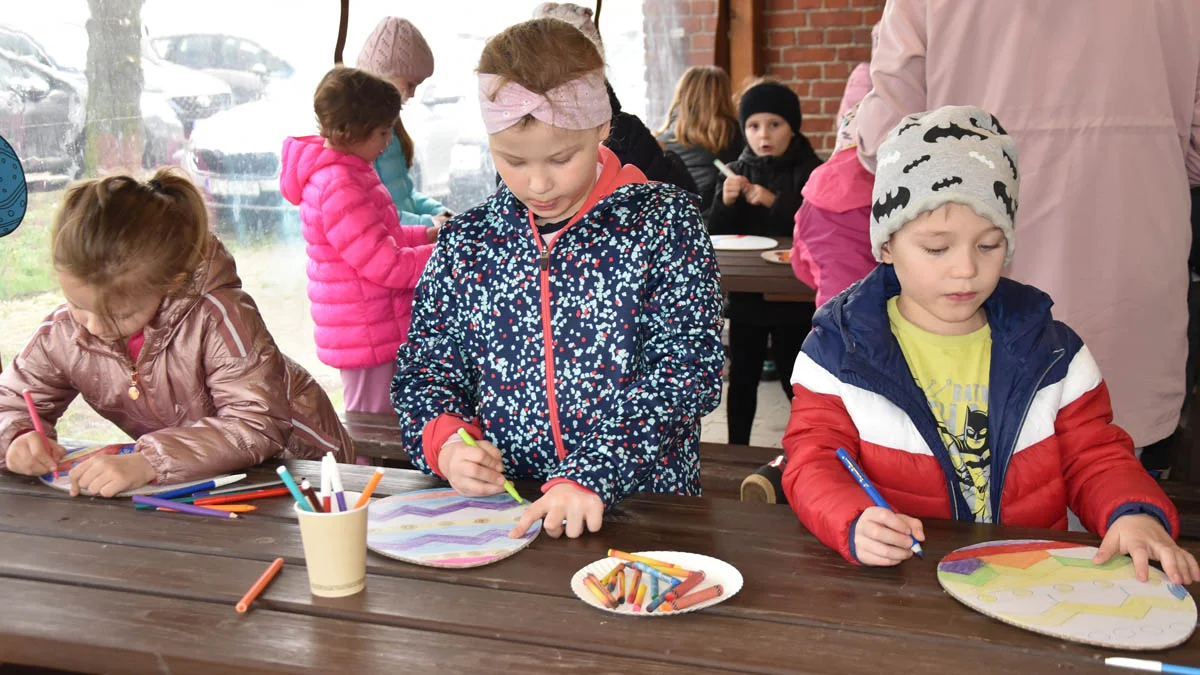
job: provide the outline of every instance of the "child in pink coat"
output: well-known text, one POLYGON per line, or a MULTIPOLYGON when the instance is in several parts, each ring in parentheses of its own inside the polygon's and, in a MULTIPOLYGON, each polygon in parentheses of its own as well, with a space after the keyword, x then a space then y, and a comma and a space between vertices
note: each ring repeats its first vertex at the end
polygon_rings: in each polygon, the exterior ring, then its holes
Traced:
POLYGON ((291 203, 299 205, 308 257, 308 290, 320 361, 341 370, 346 410, 378 413, 391 411, 389 385, 394 374, 397 348, 406 340, 412 308, 413 291, 433 248, 439 227, 401 226, 396 207, 372 164, 392 139, 392 129, 401 108, 401 94, 392 84, 358 69, 338 67, 324 75, 313 100, 322 135, 285 139, 282 157, 281 192, 291 203))

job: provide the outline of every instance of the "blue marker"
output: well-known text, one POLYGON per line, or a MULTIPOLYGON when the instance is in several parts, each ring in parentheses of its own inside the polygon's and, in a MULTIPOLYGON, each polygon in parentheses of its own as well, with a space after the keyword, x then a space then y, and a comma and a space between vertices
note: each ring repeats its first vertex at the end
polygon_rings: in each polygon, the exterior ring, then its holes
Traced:
POLYGON ((313 511, 306 498, 297 485, 286 467, 281 465, 277 469, 278 474, 296 501, 302 509, 309 512, 313 511))
POLYGON ((1105 658, 1106 665, 1150 672, 1173 673, 1179 675, 1200 675, 1200 668, 1176 665, 1147 660, 1119 657, 1105 658))
MULTIPOLYGON (((890 506, 865 475, 861 469, 842 447, 835 452, 843 464, 869 496, 876 506, 884 508, 894 513, 894 509, 890 506)), ((919 558, 924 558, 923 550, 919 542, 913 536, 911 549, 919 558)))

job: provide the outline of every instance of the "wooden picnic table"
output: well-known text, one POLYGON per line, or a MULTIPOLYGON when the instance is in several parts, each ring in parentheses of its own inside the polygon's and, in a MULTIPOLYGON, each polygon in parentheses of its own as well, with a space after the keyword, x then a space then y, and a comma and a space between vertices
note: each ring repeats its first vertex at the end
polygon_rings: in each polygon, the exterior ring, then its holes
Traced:
MULTIPOLYGON (((461 570, 421 567, 370 554, 366 592, 344 599, 315 598, 309 594, 298 528, 288 498, 258 501, 261 510, 234 521, 134 510, 128 501, 69 497, 21 476, 0 474, 0 594, 7 606, 0 614, 0 661, 90 673, 374 673, 407 672, 838 673, 916 670, 925 673, 1107 673, 1101 659, 1118 653, 1027 633, 971 611, 942 592, 935 577, 936 560, 957 547, 990 540, 1044 537, 1095 544, 1092 535, 927 520, 926 558, 885 570, 852 567, 806 532, 789 509, 730 500, 659 495, 634 496, 607 512, 603 531, 574 540, 540 537, 518 555, 485 567, 461 570), (668 549, 713 555, 738 567, 746 581, 741 592, 718 606, 684 616, 655 618, 619 617, 596 610, 573 596, 568 580, 576 570, 604 556, 609 546, 630 551, 668 549), (233 604, 276 556, 287 561, 281 573, 246 615, 236 614, 233 604)), ((435 486, 438 481, 411 471, 390 470, 377 494, 391 494, 435 486)), ((1181 647, 1152 655, 1157 660, 1200 667, 1200 644, 1194 638, 1181 647)), ((361 489, 373 468, 343 466, 347 489, 361 489)), ((294 476, 317 476, 316 462, 288 461, 294 476)), ((274 475, 267 466, 251 470, 250 481, 274 475)), ((526 496, 536 496, 536 484, 522 484, 526 496)))
MULTIPOLYGON (((803 302, 812 302, 815 298, 815 291, 796 279, 790 265, 770 263, 763 259, 761 250, 747 251, 725 251, 717 250, 716 254, 722 278, 722 289, 726 292, 756 292, 765 294, 768 300, 803 302)), ((772 237, 779 242, 777 249, 791 250, 792 237, 772 237)))

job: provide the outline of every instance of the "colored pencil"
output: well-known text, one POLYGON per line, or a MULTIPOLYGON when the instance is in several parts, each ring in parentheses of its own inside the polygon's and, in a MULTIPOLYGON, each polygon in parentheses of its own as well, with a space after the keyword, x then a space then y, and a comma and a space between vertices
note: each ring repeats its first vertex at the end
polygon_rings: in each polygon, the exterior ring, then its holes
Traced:
POLYGON ((320 501, 311 486, 307 479, 302 479, 300 486, 301 491, 308 500, 314 512, 322 513, 323 511, 320 501))
POLYGON ((207 497, 195 498, 193 502, 197 505, 207 505, 233 503, 290 495, 290 490, 286 487, 280 487, 245 493, 238 493, 207 497))
MULTIPOLYGON (((505 478, 503 489, 519 503, 524 503, 523 499, 517 491, 511 480, 505 478)), ((463 428, 459 428, 458 434, 465 444, 472 447, 479 447, 474 438, 463 428)))
POLYGON ((311 512, 312 508, 309 504, 285 466, 280 465, 276 470, 294 499, 298 503, 302 510, 311 512))
POLYGON ((241 484, 231 487, 207 491, 205 494, 195 496, 213 497, 227 494, 262 491, 271 488, 280 487, 284 486, 283 480, 270 480, 257 483, 247 484, 241 484))
POLYGON ((284 558, 276 558, 271 564, 255 582, 243 597, 239 601, 236 605, 237 612, 241 613, 245 613, 248 609, 250 605, 263 591, 268 584, 272 581, 284 564, 284 558))
MULTIPOLYGON (((37 412, 36 406, 33 400, 31 391, 25 388, 22 392, 22 396, 26 404, 28 412, 34 425, 35 431, 40 437, 43 449, 53 462, 55 459, 51 451, 41 418, 37 412)), ((57 481, 59 474, 57 468, 52 472, 54 481, 57 481)))
MULTIPOLYGON (((222 505, 205 506, 204 508, 231 513, 245 513, 257 510, 257 506, 245 504, 226 504, 222 505)), ((178 512, 176 508, 159 507, 155 507, 155 511, 178 512)))
POLYGON ((185 514, 224 518, 237 518, 237 513, 230 513, 184 503, 174 502, 144 495, 136 495, 131 498, 135 504, 146 504, 158 507, 165 507, 185 514))
MULTIPOLYGON (((892 508, 877 490, 860 468, 843 448, 839 448, 836 452, 838 458, 872 500, 875 505, 893 512, 892 508)), ((924 558, 923 549, 918 541, 910 535, 912 544, 909 548, 920 558, 924 558)))
POLYGON ((357 509, 368 504, 370 498, 384 475, 384 467, 377 467, 371 478, 365 487, 358 500, 354 505, 354 509, 357 509))
POLYGON ((212 480, 197 484, 163 492, 153 495, 160 499, 171 499, 186 496, 231 484, 246 478, 246 473, 215 478, 212 480))

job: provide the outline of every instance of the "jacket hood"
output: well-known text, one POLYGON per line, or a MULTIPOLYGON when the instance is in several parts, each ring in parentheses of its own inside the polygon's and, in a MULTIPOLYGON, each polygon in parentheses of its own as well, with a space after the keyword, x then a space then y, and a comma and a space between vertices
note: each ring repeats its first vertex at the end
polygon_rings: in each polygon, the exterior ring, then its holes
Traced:
POLYGON ((304 188, 315 173, 328 166, 342 164, 357 170, 361 170, 373 166, 361 158, 332 148, 325 147, 325 139, 320 136, 307 136, 305 137, 289 137, 284 140, 281 159, 280 185, 282 194, 291 204, 300 205, 304 188))

